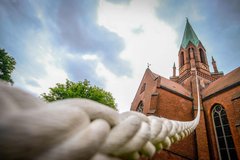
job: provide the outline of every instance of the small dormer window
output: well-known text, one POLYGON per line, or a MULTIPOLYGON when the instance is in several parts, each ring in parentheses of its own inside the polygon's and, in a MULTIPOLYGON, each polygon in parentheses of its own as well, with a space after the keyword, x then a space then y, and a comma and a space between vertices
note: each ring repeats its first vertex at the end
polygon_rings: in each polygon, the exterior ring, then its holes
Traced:
POLYGON ((204 52, 201 48, 199 50, 201 62, 202 63, 206 64, 204 52))

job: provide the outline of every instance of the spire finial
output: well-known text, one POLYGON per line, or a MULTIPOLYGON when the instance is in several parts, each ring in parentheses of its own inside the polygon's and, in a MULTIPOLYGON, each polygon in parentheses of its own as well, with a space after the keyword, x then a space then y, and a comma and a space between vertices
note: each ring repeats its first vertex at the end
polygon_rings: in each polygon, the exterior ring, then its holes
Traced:
POLYGON ((147 63, 147 68, 148 68, 152 65, 150 63, 147 63))
POLYGON ((189 43, 190 42, 197 47, 200 41, 199 40, 190 23, 189 22, 187 16, 186 19, 186 23, 183 37, 181 45, 181 48, 182 46, 185 50, 188 45, 189 43))
POLYGON ((217 65, 215 60, 214 59, 212 55, 212 63, 214 71, 214 73, 218 73, 217 65))
POLYGON ((212 62, 215 62, 215 60, 212 55, 212 62))
POLYGON ((176 70, 175 63, 174 61, 173 70, 173 77, 176 77, 176 70))

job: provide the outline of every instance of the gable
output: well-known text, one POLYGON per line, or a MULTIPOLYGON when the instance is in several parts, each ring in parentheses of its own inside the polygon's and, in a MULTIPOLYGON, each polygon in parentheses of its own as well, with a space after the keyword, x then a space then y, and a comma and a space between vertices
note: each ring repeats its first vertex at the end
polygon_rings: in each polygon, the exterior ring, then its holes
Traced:
POLYGON ((179 96, 179 94, 188 98, 192 98, 191 96, 191 92, 189 91, 181 85, 177 83, 166 78, 159 75, 156 75, 158 74, 152 72, 153 76, 156 77, 160 77, 160 82, 159 86, 156 86, 162 88, 171 92, 175 94, 178 94, 179 96))

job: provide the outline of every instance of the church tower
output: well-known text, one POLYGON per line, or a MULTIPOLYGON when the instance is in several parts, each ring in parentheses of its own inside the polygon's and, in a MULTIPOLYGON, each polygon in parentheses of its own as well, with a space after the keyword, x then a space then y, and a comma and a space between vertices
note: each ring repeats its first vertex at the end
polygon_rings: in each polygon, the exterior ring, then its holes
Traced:
POLYGON ((187 19, 184 33, 180 49, 178 54, 179 60, 179 78, 183 77, 185 75, 192 70, 197 69, 197 71, 199 71, 205 74, 210 76, 209 66, 208 63, 206 53, 206 51, 200 40, 198 38, 190 24, 188 20, 189 19, 187 19))
POLYGON ((240 67, 239 67, 225 75, 218 69, 216 60, 212 57, 210 62, 208 64, 207 54, 206 50, 202 43, 197 36, 187 18, 182 40, 178 54, 179 66, 173 65, 172 76, 168 79, 160 75, 155 73, 148 67, 145 72, 139 86, 135 96, 131 105, 131 110, 141 112, 147 115, 154 115, 180 121, 187 121, 192 120, 196 115, 198 102, 196 86, 200 85, 200 101, 201 107, 200 120, 198 126, 194 132, 185 139, 178 143, 171 146, 171 148, 167 148, 156 154, 152 159, 161 159, 166 160, 171 159, 175 160, 204 159, 209 160, 214 159, 240 159, 240 72, 240 67), (209 64, 212 64, 213 72, 211 72, 209 64), (176 72, 177 68, 180 71, 178 76, 176 72), (196 83, 196 75, 198 80, 196 83))
POLYGON ((213 59, 212 65, 213 64, 214 71, 212 74, 210 71, 208 62, 207 57, 206 50, 201 42, 198 38, 191 25, 188 20, 187 18, 184 32, 180 48, 178 53, 179 67, 179 76, 173 75, 170 79, 188 88, 189 83, 189 77, 194 74, 194 73, 196 69, 199 77, 200 75, 202 84, 201 86, 204 87, 210 83, 214 81, 220 77, 223 76, 223 72, 218 72, 215 60, 213 59))

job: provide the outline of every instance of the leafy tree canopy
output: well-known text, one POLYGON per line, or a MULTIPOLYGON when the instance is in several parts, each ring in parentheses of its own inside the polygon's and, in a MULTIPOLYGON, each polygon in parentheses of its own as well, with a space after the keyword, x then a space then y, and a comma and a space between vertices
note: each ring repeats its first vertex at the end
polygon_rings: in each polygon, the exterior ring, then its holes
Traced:
POLYGON ((4 80, 5 81, 10 82, 12 84, 14 83, 11 77, 11 74, 15 68, 16 63, 15 59, 8 54, 5 50, 0 48, 0 79, 4 80))
POLYGON ((108 106, 114 109, 116 109, 116 105, 115 100, 110 92, 107 92, 101 88, 100 88, 96 86, 91 86, 89 81, 87 80, 82 81, 84 82, 78 81, 80 82, 75 83, 67 79, 65 84, 63 84, 57 83, 55 87, 51 88, 50 87, 50 91, 47 95, 46 93, 41 94, 42 98, 49 102, 70 98, 85 98, 93 100, 108 106))

